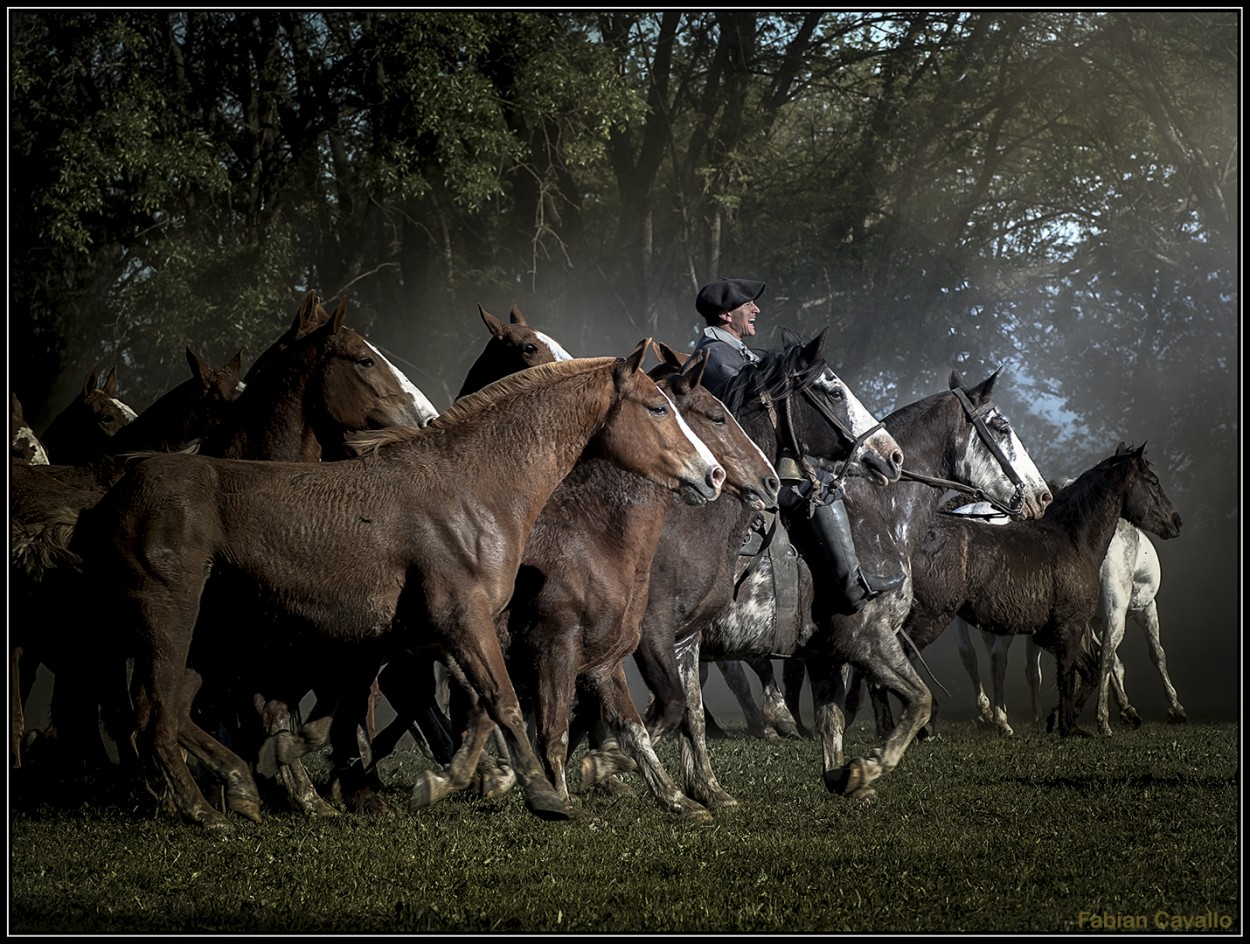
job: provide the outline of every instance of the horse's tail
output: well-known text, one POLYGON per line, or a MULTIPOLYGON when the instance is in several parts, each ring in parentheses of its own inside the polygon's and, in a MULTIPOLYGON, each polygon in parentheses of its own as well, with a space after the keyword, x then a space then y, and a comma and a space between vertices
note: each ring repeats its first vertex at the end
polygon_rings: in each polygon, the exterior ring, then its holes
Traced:
POLYGON ((79 511, 63 506, 54 510, 40 521, 34 523, 15 520, 11 520, 11 565, 33 581, 40 581, 51 572, 61 568, 80 569, 82 561, 80 557, 68 548, 78 519, 79 511))

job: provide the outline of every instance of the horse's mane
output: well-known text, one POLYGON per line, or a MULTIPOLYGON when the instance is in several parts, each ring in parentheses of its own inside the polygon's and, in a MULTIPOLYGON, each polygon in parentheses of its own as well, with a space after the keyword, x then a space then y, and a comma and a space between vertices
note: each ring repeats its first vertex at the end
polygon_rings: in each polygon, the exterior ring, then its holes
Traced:
POLYGON ((798 341, 779 350, 766 350, 758 353, 761 360, 746 365, 728 381, 723 391, 722 401, 732 414, 738 415, 743 405, 765 395, 775 399, 799 390, 807 389, 823 375, 825 368, 823 360, 799 368, 798 360, 806 345, 807 341, 798 341))
POLYGON ((405 427, 391 427, 354 433, 345 438, 345 446, 350 453, 359 457, 393 443, 419 438, 428 431, 444 429, 478 412, 487 405, 503 398, 525 393, 560 377, 578 375, 605 367, 618 361, 616 357, 597 357, 593 358, 578 358, 535 366, 500 379, 473 393, 463 396, 423 428, 405 427))
POLYGON ((1059 489, 1052 489, 1053 499, 1045 517, 1074 517, 1078 519, 1086 517, 1092 508, 1097 507, 1101 495, 1105 493, 1106 472, 1110 467, 1134 461, 1139 458, 1135 449, 1128 452, 1119 452, 1102 460, 1059 489))

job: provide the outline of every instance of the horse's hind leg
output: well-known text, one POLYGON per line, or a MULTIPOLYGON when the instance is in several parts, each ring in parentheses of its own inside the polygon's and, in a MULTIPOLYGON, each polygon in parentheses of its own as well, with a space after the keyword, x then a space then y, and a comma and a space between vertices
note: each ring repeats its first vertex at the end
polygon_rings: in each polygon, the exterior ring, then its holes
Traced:
POLYGON ((858 681, 848 666, 833 663, 823 664, 812 661, 806 667, 812 690, 816 733, 821 742, 823 758, 823 769, 828 770, 842 767, 844 760, 847 715, 845 707, 849 684, 858 681))
POLYGON ((1168 723, 1174 724, 1187 722, 1187 715, 1179 700, 1178 695, 1167 670, 1166 655, 1162 645, 1156 604, 1153 600, 1144 607, 1133 612, 1133 616, 1146 635, 1149 646, 1150 657, 1158 670, 1164 685, 1169 703, 1168 723))
POLYGON ((615 666, 589 673, 587 682, 599 695, 605 721, 615 734, 621 749, 633 760, 652 794, 664 809, 693 822, 707 823, 712 821, 712 816, 706 808, 683 794, 672 780, 659 760, 631 696, 623 664, 618 662, 615 666))
POLYGON ((1008 723, 1006 705, 1006 676, 1008 657, 1014 637, 1009 635, 994 635, 990 645, 991 673, 993 694, 992 713, 993 723, 1004 736, 1010 737, 1014 736, 1014 731, 1008 723))
POLYGON ((803 723, 801 712, 801 696, 804 679, 806 675, 806 667, 803 661, 796 659, 788 659, 783 662, 783 679, 784 697, 787 708, 794 722, 797 734, 800 738, 808 738, 813 734, 803 723))
POLYGON ((189 707, 202 682, 199 674, 187 668, 183 674, 183 687, 181 699, 188 709, 179 722, 178 742, 224 783, 227 807, 254 822, 261 822, 259 792, 246 763, 196 724, 191 718, 189 707))
POLYGON ((800 737, 796 721, 787 704, 781 688, 778 684, 772 660, 764 658, 753 660, 749 664, 761 682, 761 705, 766 731, 770 736, 796 738, 800 737))
POLYGON ((977 717, 973 720, 977 725, 991 726, 994 721, 990 699, 986 694, 980 678, 978 657, 970 636, 970 628, 966 622, 956 617, 950 624, 949 630, 955 640, 959 659, 976 691, 977 717))

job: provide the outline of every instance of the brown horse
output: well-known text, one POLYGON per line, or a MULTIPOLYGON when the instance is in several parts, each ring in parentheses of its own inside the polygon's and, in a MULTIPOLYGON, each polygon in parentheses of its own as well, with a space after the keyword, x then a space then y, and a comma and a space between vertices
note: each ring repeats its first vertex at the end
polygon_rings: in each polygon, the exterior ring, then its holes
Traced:
MULTIPOLYGON (((499 620, 499 633, 515 684, 533 710, 537 752, 559 793, 568 798, 565 770, 570 741, 569 728, 575 690, 597 702, 618 745, 640 770, 661 807, 695 821, 711 821, 708 810, 681 794, 657 758, 629 689, 623 662, 638 645, 654 557, 672 501, 670 491, 595 457, 579 462, 554 491, 530 533, 510 603, 499 620)), ((725 491, 757 511, 775 507, 780 484, 772 465, 719 401, 700 384, 706 361, 702 356, 688 361, 665 345, 656 345, 663 363, 650 373, 726 469, 725 491)), ((418 807, 430 801, 423 795, 415 797, 418 807)))
POLYGON ((493 627, 511 594, 526 537, 547 498, 583 453, 600 454, 697 502, 717 498, 725 473, 640 366, 646 342, 628 358, 585 359, 538 367, 498 382, 452 408, 424 429, 385 430, 365 440, 376 448, 362 461, 341 463, 246 462, 194 456, 156 456, 135 465, 103 501, 81 517, 74 541, 96 583, 97 605, 109 606, 135 632, 137 694, 142 741, 171 788, 174 803, 184 816, 213 830, 230 829, 229 821, 206 801, 186 767, 182 746, 212 769, 224 770, 229 808, 258 821, 260 801, 248 766, 191 720, 195 658, 225 641, 198 637, 195 617, 206 594, 251 598, 266 616, 264 629, 272 636, 293 629, 292 643, 328 642, 342 695, 329 732, 343 782, 358 777, 356 731, 376 672, 393 650, 439 647, 481 699, 461 752, 447 774, 425 774, 431 799, 472 770, 493 723, 502 728, 532 812, 565 819, 572 810, 541 774, 493 627))
MULTIPOLYGON (((238 379, 240 355, 221 368, 210 368, 188 348, 192 377, 157 400, 107 444, 137 452, 179 447, 198 440, 203 450, 241 453, 254 458, 309 458, 317 460, 342 447, 344 434, 390 423, 416 425, 429 419, 431 408, 361 335, 344 326, 345 300, 332 318, 309 292, 288 331, 263 352, 247 375, 253 380, 244 391, 238 379)), ((15 614, 60 613, 79 593, 64 588, 78 578, 63 547, 81 510, 94 504, 123 471, 123 458, 109 452, 85 466, 46 466, 37 473, 23 472, 13 503, 15 614)), ((53 699, 54 725, 63 736, 83 723, 90 748, 97 741, 94 709, 98 655, 84 656, 80 632, 69 638, 47 627, 74 624, 69 616, 43 620, 15 619, 11 638, 15 658, 20 655, 21 671, 13 673, 14 700, 26 701, 36 665, 46 661, 58 677, 53 699), (81 664, 84 677, 80 683, 69 681, 81 664)))
POLYGON ((1075 722, 1099 675, 1093 657, 1082 651, 1082 639, 1097 610, 1101 586, 1100 570, 1120 518, 1168 540, 1179 535, 1183 523, 1144 456, 1144 446, 1128 450, 1122 442, 1115 452, 1059 491, 1042 519, 988 527, 957 515, 940 515, 933 519, 913 561, 913 603, 904 630, 921 651, 939 635, 956 615, 969 624, 999 635, 1026 634, 1057 658, 1059 692, 1058 726, 1060 735, 1083 734, 1075 722), (1078 671, 1084 684, 1078 692, 1078 671))
POLYGON ((115 367, 110 369, 102 384, 98 382, 97 370, 93 369, 85 375, 81 391, 49 424, 40 436, 51 462, 62 465, 84 465, 109 452, 112 437, 136 417, 136 411, 117 398, 117 374, 115 367))

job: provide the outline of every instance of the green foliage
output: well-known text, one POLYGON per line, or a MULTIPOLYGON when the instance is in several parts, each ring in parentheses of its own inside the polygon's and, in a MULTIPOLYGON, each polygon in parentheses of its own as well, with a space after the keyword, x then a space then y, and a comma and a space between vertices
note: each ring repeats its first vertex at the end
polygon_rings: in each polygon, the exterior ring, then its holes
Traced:
MULTIPOLYGON (((815 742, 769 742, 736 738, 712 746, 720 781, 741 803, 703 827, 680 822, 658 808, 635 775, 625 776, 640 793, 636 799, 588 795, 581 804, 592 819, 562 824, 542 822, 525 810, 516 791, 492 803, 457 797, 418 812, 405 811, 414 772, 428 764, 416 751, 393 755, 384 770, 385 796, 402 811, 396 821, 343 818, 315 822, 273 809, 259 826, 236 820, 237 833, 225 841, 209 839, 192 826, 93 804, 66 813, 45 808, 12 816, 10 931, 18 933, 610 933, 710 933, 886 932, 1063 933, 1090 929, 1091 915, 1223 916, 1239 929, 1238 731, 1235 725, 1148 726, 1107 739, 1067 740, 1028 732, 1008 741, 953 722, 934 741, 913 744, 901 766, 881 781, 878 801, 867 806, 828 794, 820 780, 820 751, 815 742)), ((863 722, 847 738, 852 755, 872 746, 863 722)), ((658 746, 669 771, 678 770, 676 744, 658 746)))

